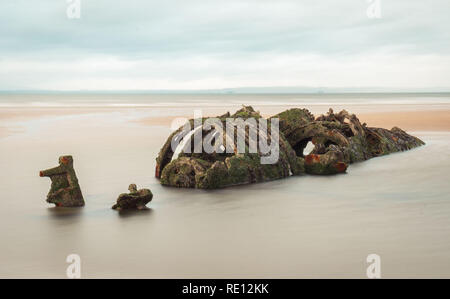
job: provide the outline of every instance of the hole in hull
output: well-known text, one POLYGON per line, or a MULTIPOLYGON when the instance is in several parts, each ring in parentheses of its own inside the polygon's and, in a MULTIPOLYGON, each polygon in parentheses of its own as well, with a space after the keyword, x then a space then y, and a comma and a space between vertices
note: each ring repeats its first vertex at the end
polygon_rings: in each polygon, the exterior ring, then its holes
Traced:
POLYGON ((303 150, 303 156, 306 156, 310 154, 313 150, 315 146, 312 142, 313 141, 309 141, 303 150))
POLYGON ((296 153, 296 155, 300 157, 304 157, 304 151, 308 143, 311 142, 312 138, 306 138, 298 142, 297 143, 293 148, 296 153))

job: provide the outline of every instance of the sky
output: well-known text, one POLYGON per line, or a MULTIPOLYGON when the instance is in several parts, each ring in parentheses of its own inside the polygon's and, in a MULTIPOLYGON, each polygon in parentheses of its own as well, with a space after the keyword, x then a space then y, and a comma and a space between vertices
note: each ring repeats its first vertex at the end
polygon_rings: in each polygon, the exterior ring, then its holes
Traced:
POLYGON ((290 86, 346 88, 377 87, 392 89, 450 89, 450 0, 440 0, 368 0, 229 0, 225 1, 209 0, 130 0, 124 1, 102 0, 80 0, 80 18, 68 18, 67 10, 74 7, 73 0, 0 0, 0 90, 190 90, 244 87, 286 87, 290 86), (367 11, 377 1, 381 4, 379 18, 369 18, 367 11))

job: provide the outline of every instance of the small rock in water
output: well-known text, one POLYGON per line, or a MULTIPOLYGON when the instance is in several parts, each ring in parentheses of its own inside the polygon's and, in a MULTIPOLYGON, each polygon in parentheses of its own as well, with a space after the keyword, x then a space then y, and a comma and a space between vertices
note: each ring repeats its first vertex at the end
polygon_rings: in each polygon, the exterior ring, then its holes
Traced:
POLYGON ((77 207, 84 206, 85 204, 75 171, 73 167, 73 160, 72 156, 61 156, 59 159, 59 166, 39 172, 40 177, 49 177, 51 180, 51 188, 47 196, 47 202, 55 204, 58 207, 77 207))
POLYGON ((134 184, 130 184, 128 190, 131 192, 127 193, 124 193, 119 196, 115 205, 111 208, 117 210, 130 209, 144 209, 148 203, 152 200, 153 196, 152 192, 148 189, 141 189, 137 190, 137 186, 134 184))

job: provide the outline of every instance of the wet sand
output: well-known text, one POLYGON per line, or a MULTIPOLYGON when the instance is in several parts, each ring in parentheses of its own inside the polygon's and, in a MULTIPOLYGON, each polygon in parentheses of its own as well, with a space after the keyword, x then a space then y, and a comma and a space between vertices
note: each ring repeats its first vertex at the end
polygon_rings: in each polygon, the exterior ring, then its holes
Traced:
MULTIPOLYGON (((44 108, 38 113, 28 108, 9 108, 9 112, 2 111, 0 126, 8 130, 8 135, 0 138, 0 193, 0 219, 2 246, 0 250, 0 277, 64 278, 67 265, 65 258, 72 253, 80 254, 82 263, 82 277, 153 278, 291 278, 318 277, 322 278, 365 277, 367 254, 375 253, 381 256, 383 278, 413 277, 450 277, 450 208, 448 176, 450 165, 450 133, 447 116, 450 109, 415 111, 408 108, 403 110, 381 107, 375 113, 357 106, 345 107, 372 126, 390 127, 396 124, 423 139, 427 145, 411 151, 390 155, 351 165, 347 174, 327 177, 301 176, 265 183, 210 191, 181 189, 162 187, 154 177, 155 159, 160 148, 170 133, 169 120, 178 115, 191 116, 193 107, 179 107, 70 109, 65 111, 44 108), (39 170, 56 166, 58 155, 71 153, 87 206, 81 209, 55 209, 44 201, 51 182, 38 176, 39 170), (130 182, 152 190, 154 198, 146 212, 118 213, 110 209, 119 194, 125 192, 130 182)), ((283 111, 287 106, 254 107, 267 115, 283 111)), ((204 108, 205 116, 236 107, 204 108)), ((329 107, 313 106, 314 113, 327 111, 329 107)))
MULTIPOLYGON (((361 122, 366 122, 368 126, 377 127, 391 128, 395 126, 399 127, 405 130, 414 131, 450 131, 450 110, 437 111, 433 110, 429 111, 410 111, 388 112, 362 113, 357 115, 361 122)), ((192 118, 192 115, 176 115, 178 116, 166 117, 152 117, 140 119, 139 122, 146 125, 153 125, 170 126, 173 121, 177 118, 192 118)), ((284 107, 274 107, 274 111, 282 111, 284 107)), ((274 114, 266 114, 263 116, 268 117, 274 114)), ((214 116, 216 115, 210 114, 206 116, 214 116)), ((316 114, 317 117, 320 114, 316 114)))
POLYGON ((396 112, 374 113, 364 113, 359 116, 360 120, 367 123, 369 126, 391 128, 395 126, 399 127, 407 131, 450 131, 450 110, 434 111, 428 111, 408 111, 396 112))
MULTIPOLYGON (((121 113, 125 112, 132 113, 138 111, 140 115, 144 115, 132 121, 149 126, 160 126, 171 127, 172 122, 177 118, 183 118, 188 119, 193 118, 194 115, 192 107, 177 107, 176 110, 181 110, 189 111, 189 113, 175 113, 175 115, 165 116, 144 116, 151 113, 155 108, 138 108, 124 107, 118 108, 102 107, 57 108, 33 108, 17 107, 15 108, 3 108, 0 112, 0 137, 4 137, 23 130, 21 123, 34 119, 54 117, 64 117, 76 115, 92 115, 108 113, 121 113)), ((396 126, 408 131, 450 131, 450 110, 444 109, 442 110, 404 111, 396 111, 362 112, 356 114, 362 122, 366 122, 369 126, 389 128, 396 126)), ((269 108, 265 107, 262 111, 263 116, 268 117, 292 107, 293 106, 274 106, 269 108)), ((223 114, 226 111, 235 111, 227 107, 204 109, 204 116, 215 116, 223 114)), ((320 107, 323 108, 314 114, 317 116, 326 112, 328 108, 320 107)), ((159 108, 160 109, 175 110, 173 107, 159 108)), ((317 111, 318 107, 308 107, 313 111, 317 111)), ((349 112, 356 113, 349 109, 347 109, 349 112)), ((235 109, 239 109, 238 105, 235 109)))

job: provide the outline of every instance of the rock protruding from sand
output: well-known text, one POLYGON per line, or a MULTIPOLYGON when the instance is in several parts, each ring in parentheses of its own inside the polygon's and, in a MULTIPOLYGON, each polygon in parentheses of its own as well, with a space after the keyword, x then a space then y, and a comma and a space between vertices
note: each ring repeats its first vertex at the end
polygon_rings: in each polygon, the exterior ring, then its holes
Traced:
POLYGON ((120 194, 115 205, 111 208, 116 210, 135 209, 145 209, 147 204, 152 200, 153 196, 152 192, 148 189, 141 189, 137 190, 136 184, 130 184, 128 189, 129 193, 120 194))
POLYGON ((169 136, 157 159, 156 176, 161 178, 161 184, 180 187, 209 189, 234 185, 261 182, 288 177, 293 174, 300 174, 304 172, 303 165, 303 159, 299 159, 284 137, 277 130, 273 130, 266 120, 265 128, 261 127, 262 116, 250 106, 245 106, 232 115, 228 113, 217 117, 214 121, 221 124, 221 128, 226 128, 226 132, 219 132, 216 126, 213 130, 204 123, 199 125, 198 120, 190 120, 191 133, 183 126, 169 136), (211 153, 204 151, 200 153, 188 153, 184 148, 193 144, 193 148, 207 144, 218 150, 211 153), (230 129, 228 119, 247 121, 247 130, 239 130, 235 127, 230 129), (266 146, 270 143, 270 151, 262 152, 260 147, 253 151, 249 150, 252 144, 260 146, 263 142, 266 146), (183 149, 177 157, 171 141, 183 140, 179 144, 183 149), (273 163, 262 163, 263 158, 271 158, 274 151, 277 156, 273 163), (203 136, 198 142, 195 133, 201 131, 203 136), (245 152, 239 151, 240 146, 245 152), (276 149, 272 151, 273 144, 276 149), (251 130, 254 134, 249 133, 251 130))
MULTIPOLYGON (((305 173, 323 175, 342 173, 346 171, 349 164, 379 156, 410 149, 423 145, 424 142, 396 127, 390 130, 379 128, 368 127, 365 123, 361 124, 358 118, 344 110, 336 114, 330 109, 328 113, 317 118, 306 109, 293 108, 273 116, 269 120, 275 119, 279 120, 279 132, 263 132, 268 140, 276 136, 279 144, 279 158, 275 163, 265 164, 260 162, 265 153, 247 151, 255 137, 250 134, 250 126, 242 135, 245 145, 245 152, 239 152, 235 135, 230 136, 228 131, 223 134, 223 143, 235 149, 234 151, 208 153, 204 151, 200 153, 183 151, 177 156, 172 147, 173 140, 178 141, 182 144, 195 146, 199 143, 208 143, 212 136, 218 134, 205 124, 209 118, 202 119, 202 124, 196 126, 193 118, 189 122, 192 131, 186 131, 186 124, 171 134, 158 155, 155 173, 156 177, 161 179, 162 185, 181 187, 210 189, 236 185, 267 181, 305 173), (313 150, 305 155, 304 150, 310 142, 313 146, 313 150), (191 136, 202 132, 200 142, 191 136)), ((248 120, 250 118, 262 119, 261 115, 249 106, 245 106, 233 115, 228 114, 219 116, 214 120, 222 123, 222 127, 226 127, 228 118, 248 120)), ((258 134, 262 128, 257 127, 258 134)))
POLYGON ((49 177, 51 180, 51 187, 46 200, 48 203, 52 203, 59 207, 80 207, 85 205, 83 197, 73 165, 73 160, 72 156, 61 156, 59 159, 59 166, 46 170, 40 171, 40 177, 49 177))
POLYGON ((311 141, 314 145, 312 152, 305 156, 305 169, 308 174, 333 174, 343 172, 347 169, 347 165, 356 162, 367 160, 371 158, 414 148, 423 145, 424 142, 396 127, 390 130, 379 128, 368 127, 365 123, 361 124, 357 116, 349 113, 345 109, 335 114, 331 108, 326 115, 322 115, 309 122, 299 122, 306 109, 291 109, 274 116, 280 118, 280 129, 286 137, 298 156, 303 156, 303 151, 307 142, 311 141))

